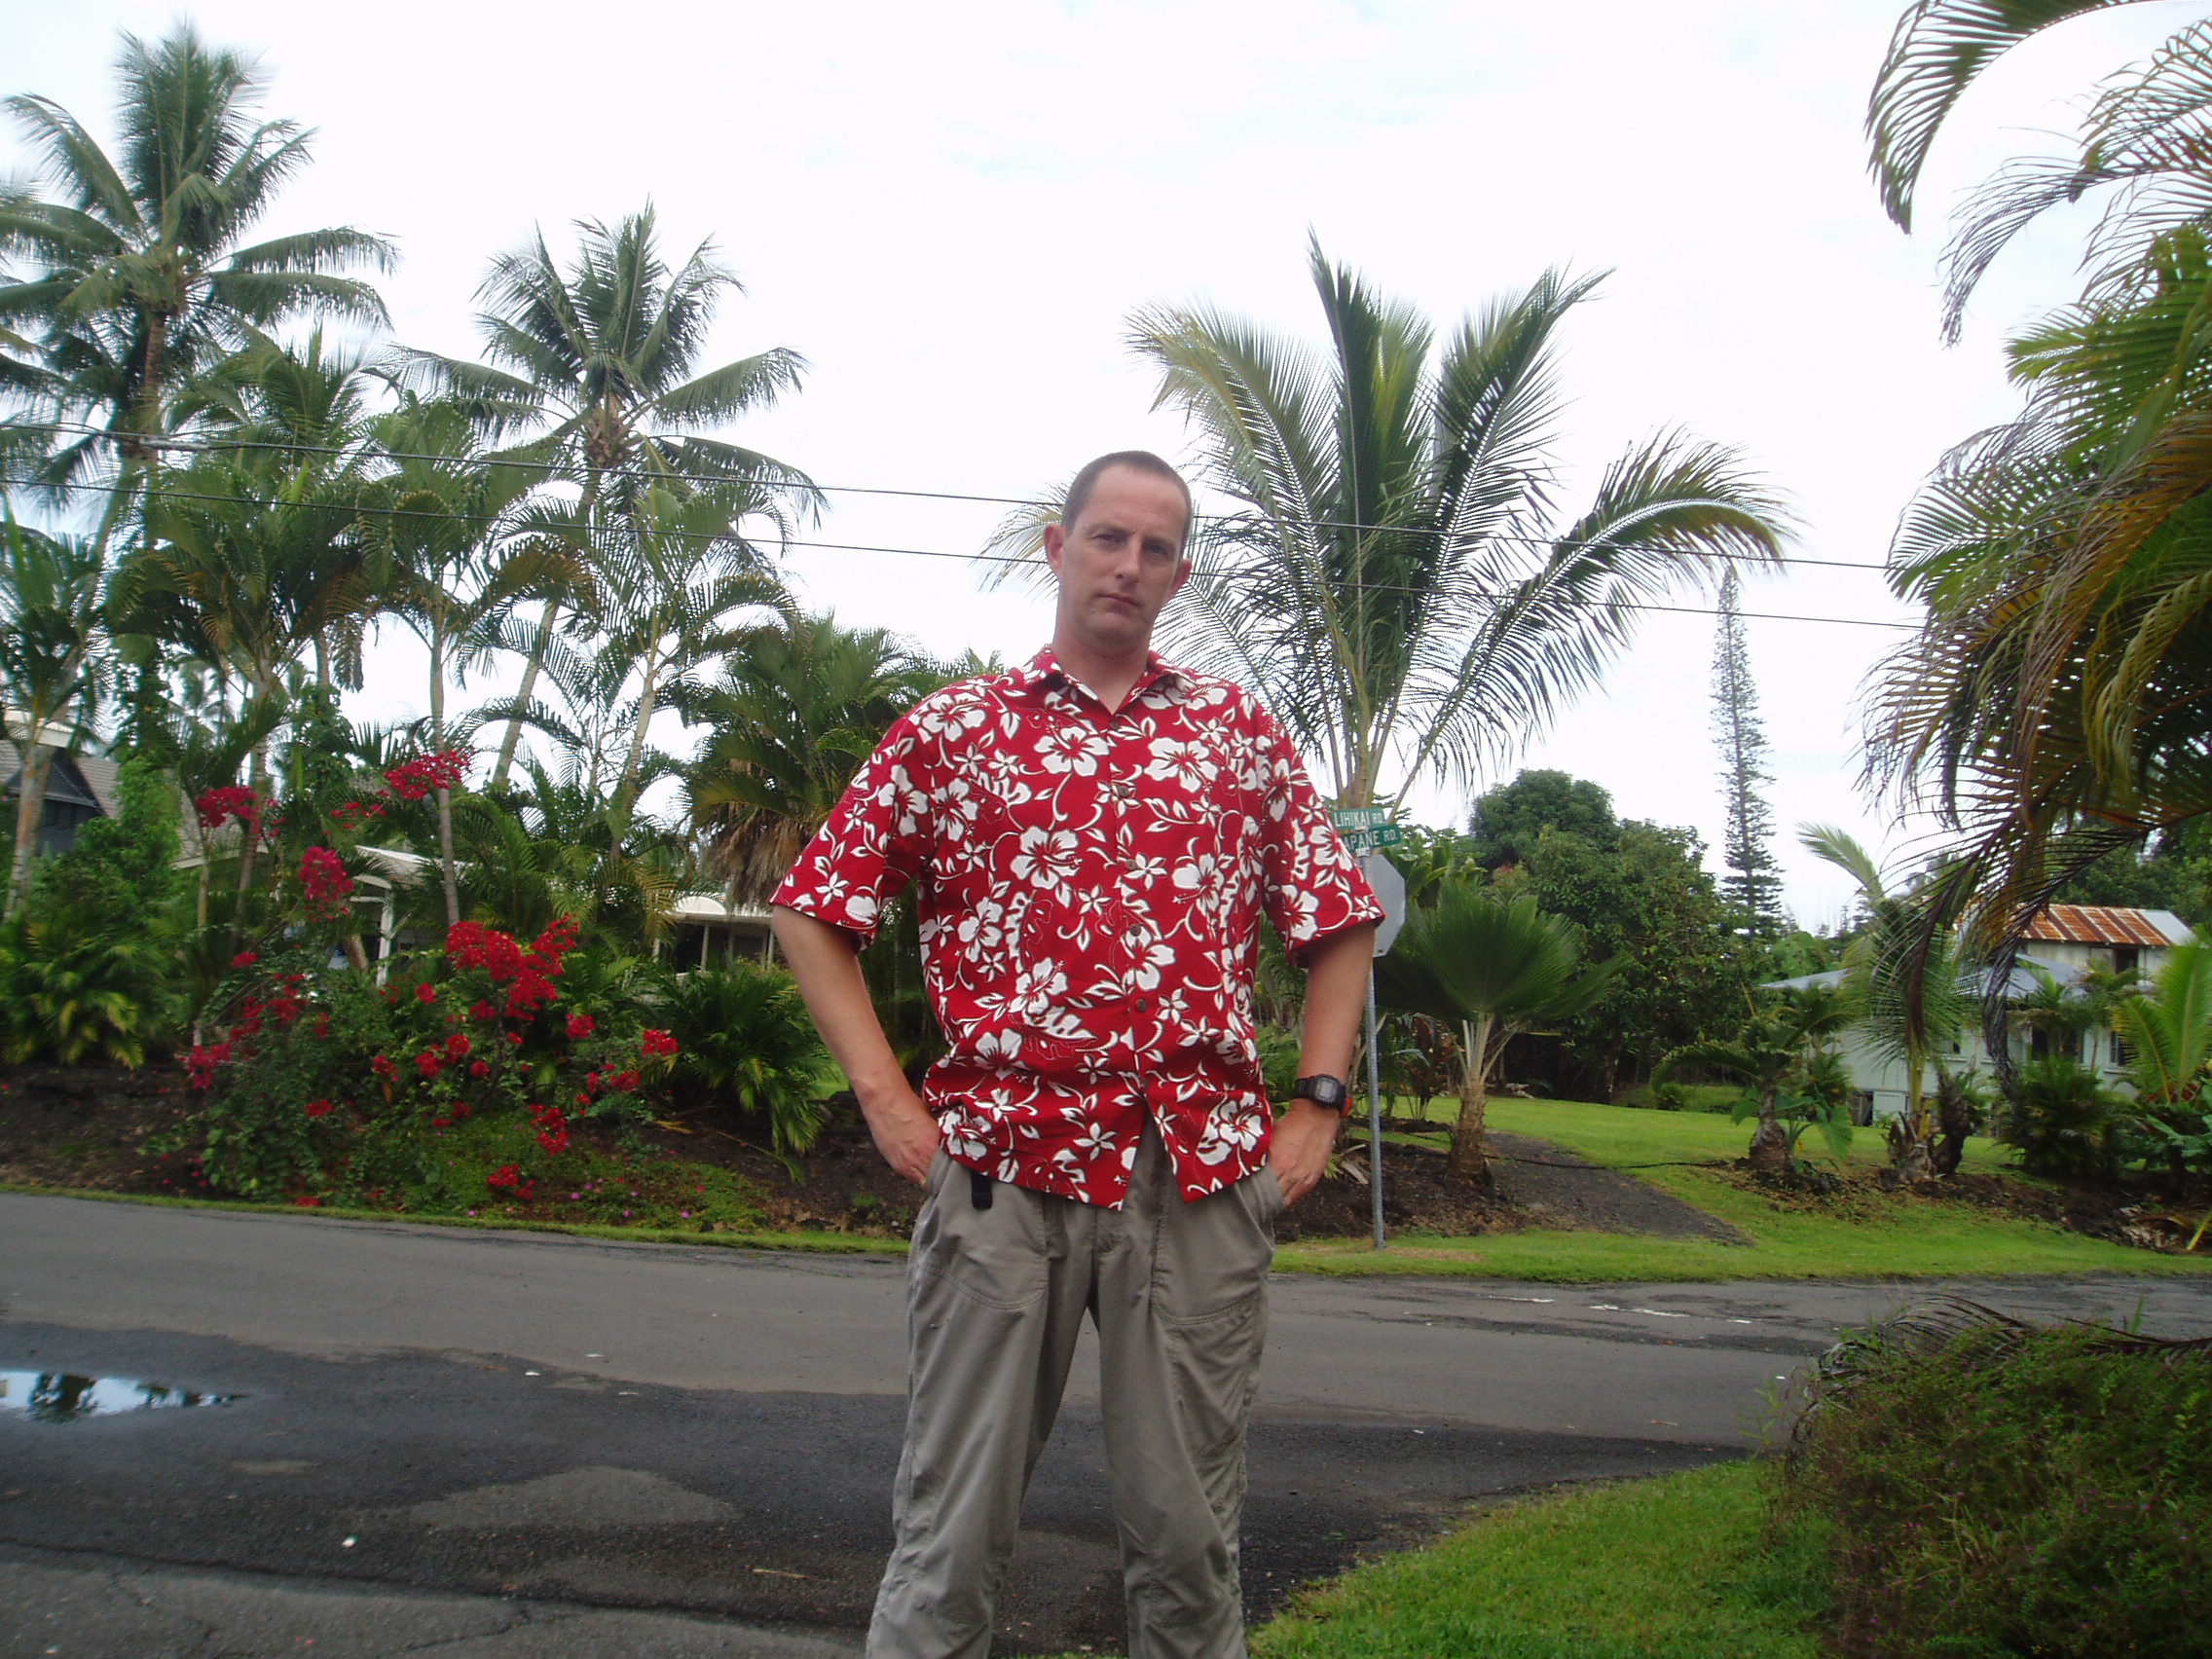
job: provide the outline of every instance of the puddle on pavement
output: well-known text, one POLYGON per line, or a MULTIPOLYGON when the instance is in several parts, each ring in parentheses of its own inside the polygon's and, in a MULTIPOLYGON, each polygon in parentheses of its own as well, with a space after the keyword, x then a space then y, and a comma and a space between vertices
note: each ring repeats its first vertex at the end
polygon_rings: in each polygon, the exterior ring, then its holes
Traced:
POLYGON ((155 1410, 229 1406, 240 1396, 196 1392, 141 1380, 0 1370, 0 1414, 21 1412, 30 1421, 64 1423, 101 1417, 155 1410))

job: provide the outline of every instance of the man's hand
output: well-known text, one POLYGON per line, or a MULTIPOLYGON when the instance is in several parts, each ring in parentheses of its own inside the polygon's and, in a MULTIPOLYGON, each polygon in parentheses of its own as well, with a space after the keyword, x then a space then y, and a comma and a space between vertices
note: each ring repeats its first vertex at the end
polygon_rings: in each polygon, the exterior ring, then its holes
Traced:
POLYGON ((1328 1159, 1342 1122, 1339 1112, 1302 1098, 1292 1101, 1273 1125, 1270 1159, 1287 1204, 1294 1204, 1314 1188, 1325 1172, 1328 1159))
POLYGON ((942 1137, 938 1121, 909 1087, 863 1109, 876 1149, 897 1173, 918 1186, 925 1183, 942 1137))

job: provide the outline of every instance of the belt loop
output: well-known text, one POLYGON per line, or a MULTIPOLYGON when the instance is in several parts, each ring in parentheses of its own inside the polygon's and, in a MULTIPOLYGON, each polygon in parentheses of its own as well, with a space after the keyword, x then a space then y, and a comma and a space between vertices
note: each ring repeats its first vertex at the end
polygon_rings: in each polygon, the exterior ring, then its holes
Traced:
POLYGON ((977 1211, 991 1209, 993 1201, 993 1182, 983 1172, 971 1168, 969 1172, 973 1207, 977 1211))

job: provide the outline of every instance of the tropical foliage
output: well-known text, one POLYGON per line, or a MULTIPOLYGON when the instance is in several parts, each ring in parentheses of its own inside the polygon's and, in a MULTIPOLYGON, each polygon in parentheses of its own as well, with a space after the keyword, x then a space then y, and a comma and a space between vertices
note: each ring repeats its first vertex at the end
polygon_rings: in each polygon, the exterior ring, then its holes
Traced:
POLYGON ((1602 995, 1617 965, 1586 962, 1580 930, 1571 922, 1540 911, 1533 898, 1502 899, 1474 883, 1453 882, 1440 888, 1433 905, 1412 913, 1394 949, 1377 963, 1377 998, 1394 1009, 1455 1025, 1459 1029, 1460 1110, 1453 1130, 1447 1164, 1456 1175, 1487 1181, 1488 1163, 1483 1141, 1486 1101, 1512 1038, 1580 1013, 1602 995))

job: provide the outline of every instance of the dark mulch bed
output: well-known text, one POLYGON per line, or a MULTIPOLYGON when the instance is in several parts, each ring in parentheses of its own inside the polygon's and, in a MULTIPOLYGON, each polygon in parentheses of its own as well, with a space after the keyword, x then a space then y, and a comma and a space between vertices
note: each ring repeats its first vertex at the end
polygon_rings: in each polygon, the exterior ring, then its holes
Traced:
POLYGON ((1752 1241, 1734 1227, 1629 1174, 1593 1165, 1547 1142, 1491 1129, 1487 1132, 1499 1198, 1530 1214, 1581 1229, 1676 1237, 1707 1237, 1739 1246, 1752 1241))
MULTIPOLYGON (((0 1183, 146 1194, 203 1192, 184 1158, 148 1149, 188 1118, 195 1102, 178 1067, 158 1065, 134 1074, 103 1068, 0 1068, 0 1183)), ((1494 1187, 1486 1193, 1446 1173, 1442 1152, 1389 1143, 1385 1148, 1384 1213, 1390 1229, 1461 1236, 1545 1227, 1745 1241, 1733 1228, 1626 1173, 1596 1167, 1544 1141, 1492 1130, 1494 1187)), ((848 1096, 832 1114, 814 1149, 794 1166, 771 1153, 756 1124, 715 1110, 684 1114, 644 1131, 649 1149, 736 1171, 759 1194, 766 1226, 902 1239, 910 1230, 920 1193, 884 1166, 848 1096)), ((2203 1209, 2141 1177, 2118 1184, 2039 1182, 1977 1172, 1916 1188, 1896 1188, 1876 1169, 1853 1169, 1830 1193, 1775 1185, 1739 1164, 1714 1172, 1781 1205, 1849 1218, 1879 1219, 1901 1202, 1967 1204, 2144 1248, 2177 1249, 2203 1209)), ((1338 1174, 1324 1182, 1277 1227, 1280 1239, 1365 1236, 1372 1224, 1364 1138, 1347 1141, 1338 1174)))
POLYGON ((2081 1234, 2139 1248, 2178 1251, 2204 1211, 2201 1201, 2188 1203, 2165 1181, 2133 1173, 2112 1183, 2016 1177, 2002 1173, 1963 1172, 1933 1182, 1899 1184, 1887 1168, 1856 1166, 1840 1172, 1822 1169, 1816 1185, 1757 1173, 1742 1162, 1718 1171, 1721 1179, 1762 1197, 1775 1206, 1849 1220, 1878 1220, 1907 1203, 1966 1206, 1983 1213, 2048 1224, 2081 1234))
POLYGON ((187 1177, 183 1159, 152 1153, 147 1144, 183 1122, 192 1106, 181 1069, 156 1066, 134 1073, 106 1068, 0 1068, 0 1182, 139 1193, 176 1192, 187 1177))

